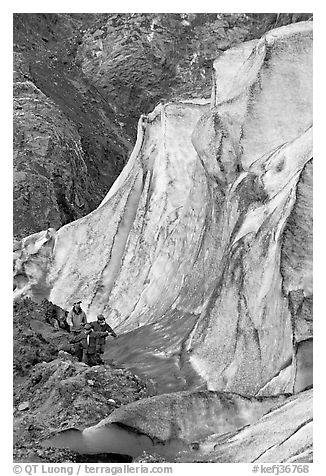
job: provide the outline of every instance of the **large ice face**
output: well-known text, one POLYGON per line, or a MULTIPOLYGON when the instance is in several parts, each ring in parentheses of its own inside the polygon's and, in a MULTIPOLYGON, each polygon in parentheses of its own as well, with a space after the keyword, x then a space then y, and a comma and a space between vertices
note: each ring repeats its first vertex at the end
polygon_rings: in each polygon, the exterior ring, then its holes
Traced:
POLYGON ((312 22, 304 22, 271 31, 260 40, 249 42, 227 51, 215 62, 212 101, 175 102, 160 105, 150 114, 140 118, 136 145, 127 165, 98 209, 57 231, 33 235, 21 243, 15 253, 16 294, 47 298, 64 308, 69 308, 77 295, 82 301, 90 320, 102 312, 123 337, 109 344, 106 356, 123 363, 154 379, 162 391, 200 386, 249 394, 299 390, 295 383, 297 372, 296 352, 299 342, 311 337, 311 306, 303 299, 311 299, 311 246, 306 252, 294 253, 288 224, 302 234, 302 243, 310 237, 308 228, 301 223, 311 211, 311 201, 302 188, 312 158, 311 56, 312 38, 312 22), (299 312, 293 292, 303 295, 300 306, 306 306, 308 317, 299 312))

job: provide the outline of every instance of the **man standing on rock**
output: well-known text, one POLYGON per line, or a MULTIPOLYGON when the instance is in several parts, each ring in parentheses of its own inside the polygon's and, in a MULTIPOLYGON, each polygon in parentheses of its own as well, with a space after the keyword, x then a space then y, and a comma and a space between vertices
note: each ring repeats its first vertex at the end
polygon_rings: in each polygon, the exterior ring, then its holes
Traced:
POLYGON ((80 305, 82 301, 78 301, 73 304, 73 307, 69 313, 67 317, 67 322, 72 333, 79 333, 84 325, 87 323, 86 315, 84 311, 82 310, 80 305))
POLYGON ((104 353, 104 350, 106 338, 110 333, 114 338, 117 338, 117 335, 111 327, 106 323, 105 318, 103 314, 99 314, 97 317, 97 321, 92 322, 91 325, 95 332, 94 335, 96 335, 96 333, 102 333, 97 337, 96 338, 96 353, 99 358, 99 360, 101 360, 100 355, 104 353))

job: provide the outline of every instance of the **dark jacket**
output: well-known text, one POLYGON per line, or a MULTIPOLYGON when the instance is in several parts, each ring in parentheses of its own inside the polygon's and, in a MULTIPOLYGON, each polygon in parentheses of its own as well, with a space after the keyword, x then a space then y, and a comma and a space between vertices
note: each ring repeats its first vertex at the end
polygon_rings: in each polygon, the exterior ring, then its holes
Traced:
POLYGON ((92 326, 96 334, 101 332, 101 335, 97 336, 93 336, 97 338, 96 346, 101 348, 105 345, 105 341, 107 336, 107 333, 111 334, 113 337, 117 337, 117 336, 113 329, 106 323, 102 326, 97 322, 99 321, 94 321, 90 323, 92 326))
POLYGON ((96 353, 97 349, 97 343, 99 339, 104 339, 105 344, 105 338, 107 334, 105 331, 96 331, 92 330, 91 332, 87 332, 83 329, 77 333, 70 339, 70 343, 77 347, 81 347, 85 350, 90 354, 96 353))

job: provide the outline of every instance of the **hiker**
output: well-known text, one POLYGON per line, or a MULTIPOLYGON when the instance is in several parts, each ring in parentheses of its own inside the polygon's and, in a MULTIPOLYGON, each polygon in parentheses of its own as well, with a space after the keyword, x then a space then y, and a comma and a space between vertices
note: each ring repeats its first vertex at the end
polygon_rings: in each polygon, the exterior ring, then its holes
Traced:
MULTIPOLYGON (((89 366, 103 364, 103 362, 100 356, 99 347, 99 342, 104 341, 108 334, 107 330, 99 329, 101 330, 94 330, 93 323, 85 325, 91 327, 91 330, 87 338, 86 362, 89 366)), ((102 354, 105 351, 103 350, 102 354)))
POLYGON ((59 327, 69 332, 70 330, 69 324, 68 324, 67 320, 69 313, 69 312, 65 310, 64 313, 64 315, 62 315, 60 320, 59 321, 59 327))
POLYGON ((70 343, 72 347, 70 352, 77 357, 79 362, 83 362, 87 364, 89 363, 88 348, 89 350, 89 336, 93 331, 92 326, 88 323, 84 324, 86 325, 82 325, 78 331, 77 330, 73 331, 72 335, 70 339, 70 343))
POLYGON ((70 328, 70 332, 77 333, 79 333, 83 325, 87 323, 86 315, 84 311, 82 310, 80 305, 82 301, 78 301, 73 304, 73 307, 70 311, 67 317, 67 322, 70 328))
POLYGON ((101 359, 97 350, 97 340, 102 338, 104 341, 107 335, 107 331, 99 330, 101 331, 95 331, 91 323, 87 323, 83 326, 82 326, 79 332, 74 332, 72 338, 71 336, 70 342, 72 345, 72 353, 77 356, 78 360, 83 362, 90 366, 97 365, 103 363, 101 359))
POLYGON ((106 338, 110 333, 114 338, 117 338, 117 335, 111 327, 106 323, 105 318, 103 314, 99 314, 97 317, 97 321, 94 321, 91 323, 92 327, 96 333, 98 332, 102 334, 97 336, 96 337, 96 353, 99 358, 100 358, 100 354, 104 353, 105 342, 106 338))

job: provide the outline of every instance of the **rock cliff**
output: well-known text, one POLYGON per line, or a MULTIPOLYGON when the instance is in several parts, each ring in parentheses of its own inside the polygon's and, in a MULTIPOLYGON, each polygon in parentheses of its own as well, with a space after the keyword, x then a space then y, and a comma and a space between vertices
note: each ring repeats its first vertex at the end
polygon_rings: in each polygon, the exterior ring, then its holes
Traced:
POLYGON ((14 198, 14 236, 20 238, 48 227, 58 228, 92 211, 100 202, 120 172, 132 147, 130 141, 119 125, 112 108, 93 85, 74 63, 74 52, 80 37, 80 29, 87 26, 92 16, 61 14, 14 14, 14 198))

